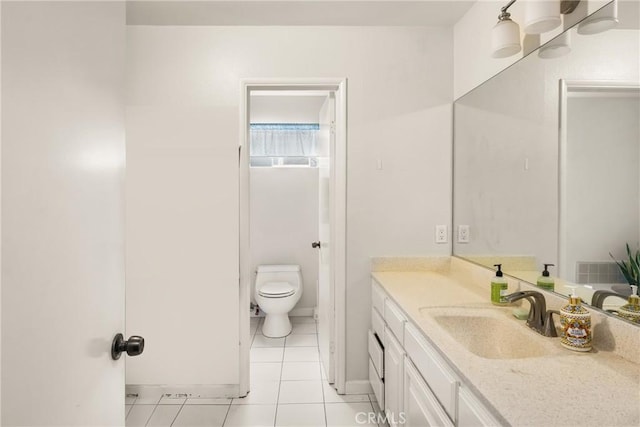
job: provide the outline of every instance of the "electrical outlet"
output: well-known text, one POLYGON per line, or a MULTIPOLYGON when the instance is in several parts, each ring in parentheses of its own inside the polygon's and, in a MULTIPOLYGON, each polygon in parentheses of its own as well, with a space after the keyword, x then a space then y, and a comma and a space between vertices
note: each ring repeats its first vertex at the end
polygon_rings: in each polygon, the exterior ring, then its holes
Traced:
POLYGON ((459 225, 458 228, 458 235, 457 239, 458 243, 469 243, 470 239, 470 229, 469 225, 459 225))
POLYGON ((438 243, 447 243, 447 225, 436 225, 435 230, 435 242, 438 243))

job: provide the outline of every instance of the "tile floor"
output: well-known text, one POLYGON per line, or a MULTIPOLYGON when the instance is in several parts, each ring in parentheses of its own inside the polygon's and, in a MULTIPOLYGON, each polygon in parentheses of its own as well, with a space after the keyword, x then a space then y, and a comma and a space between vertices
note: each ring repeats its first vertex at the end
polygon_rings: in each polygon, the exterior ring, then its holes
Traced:
POLYGON ((173 398, 162 397, 156 401, 128 396, 126 400, 126 426, 199 427, 227 427, 292 426, 296 427, 313 426, 333 427, 378 426, 374 423, 366 423, 370 414, 379 409, 372 395, 339 395, 327 382, 319 360, 318 339, 316 322, 310 317, 292 317, 293 331, 287 338, 272 339, 261 335, 262 318, 251 318, 251 333, 253 338, 251 352, 251 391, 247 397, 233 399, 173 398))

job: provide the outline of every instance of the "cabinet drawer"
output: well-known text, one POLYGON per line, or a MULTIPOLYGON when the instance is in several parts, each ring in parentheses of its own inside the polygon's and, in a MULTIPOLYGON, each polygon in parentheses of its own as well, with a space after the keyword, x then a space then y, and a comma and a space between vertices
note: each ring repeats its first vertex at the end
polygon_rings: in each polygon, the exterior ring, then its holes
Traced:
POLYGON ((372 305, 378 312, 382 316, 384 316, 384 309, 385 301, 387 298, 385 293, 377 282, 372 281, 372 305))
POLYGON ((370 358, 380 378, 384 378, 384 353, 383 349, 377 339, 371 331, 368 331, 368 350, 370 358))
POLYGON ((457 400, 459 381, 449 366, 423 336, 421 332, 411 324, 406 323, 406 333, 404 346, 407 353, 451 419, 456 421, 457 407, 457 400))
POLYGON ((486 407, 467 389, 461 386, 459 391, 458 414, 458 427, 477 427, 479 426, 486 427, 500 426, 501 424, 494 418, 486 407))
POLYGON ((371 313, 372 330, 377 336, 381 340, 383 347, 386 345, 385 340, 384 325, 384 321, 382 317, 378 312, 378 311, 372 308, 371 313))
POLYGON ((381 378, 377 374, 376 370, 371 359, 369 359, 369 380, 375 396, 377 401, 380 408, 385 408, 384 399, 384 384, 381 378))
POLYGON ((404 326, 407 320, 398 307, 394 302, 387 298, 385 302, 384 319, 390 330, 392 331, 396 338, 402 346, 404 343, 404 326))

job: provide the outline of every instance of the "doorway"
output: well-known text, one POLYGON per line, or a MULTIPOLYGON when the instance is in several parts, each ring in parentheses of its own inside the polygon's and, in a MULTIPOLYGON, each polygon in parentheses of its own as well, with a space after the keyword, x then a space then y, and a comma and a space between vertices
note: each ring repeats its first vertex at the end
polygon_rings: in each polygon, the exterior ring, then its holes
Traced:
POLYGON ((626 256, 625 243, 635 248, 640 240, 639 216, 640 176, 638 169, 640 154, 638 117, 640 113, 640 87, 637 82, 560 80, 559 117, 559 206, 558 277, 575 283, 588 285, 595 290, 607 289, 620 284, 628 287, 612 257, 622 259, 626 256))
POLYGON ((318 172, 318 239, 320 243, 317 259, 317 291, 315 300, 317 309, 313 312, 318 324, 318 339, 321 362, 328 380, 339 393, 345 393, 345 347, 346 237, 346 79, 323 79, 303 81, 297 80, 277 81, 269 80, 243 81, 241 89, 241 144, 239 148, 240 176, 240 341, 240 395, 250 392, 250 307, 255 268, 251 259, 251 166, 260 164, 281 165, 288 162, 313 162, 318 172), (323 96, 325 100, 318 118, 318 144, 320 148, 315 159, 287 159, 277 156, 264 156, 252 159, 250 148, 251 108, 253 98, 269 96, 323 96))

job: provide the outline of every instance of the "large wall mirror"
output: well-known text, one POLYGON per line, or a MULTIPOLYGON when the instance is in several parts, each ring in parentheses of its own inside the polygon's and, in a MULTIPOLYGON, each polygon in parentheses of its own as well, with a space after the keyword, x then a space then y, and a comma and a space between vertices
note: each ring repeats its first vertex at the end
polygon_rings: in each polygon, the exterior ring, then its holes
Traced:
MULTIPOLYGON (((500 262, 505 273, 535 284, 545 264, 554 264, 550 274, 556 277, 555 292, 566 294, 574 287, 585 302, 591 303, 594 291, 606 289, 624 295, 632 291, 609 254, 620 260, 626 257, 626 243, 634 250, 640 246, 640 12, 638 1, 620 1, 617 6, 618 26, 597 34, 585 34, 585 20, 457 100, 454 107, 454 255, 491 267, 500 262), (460 226, 468 228, 468 233, 457 233, 460 226)), ((612 312, 627 299, 611 296, 597 304, 612 312)), ((596 13, 614 13, 612 2, 596 13)))

